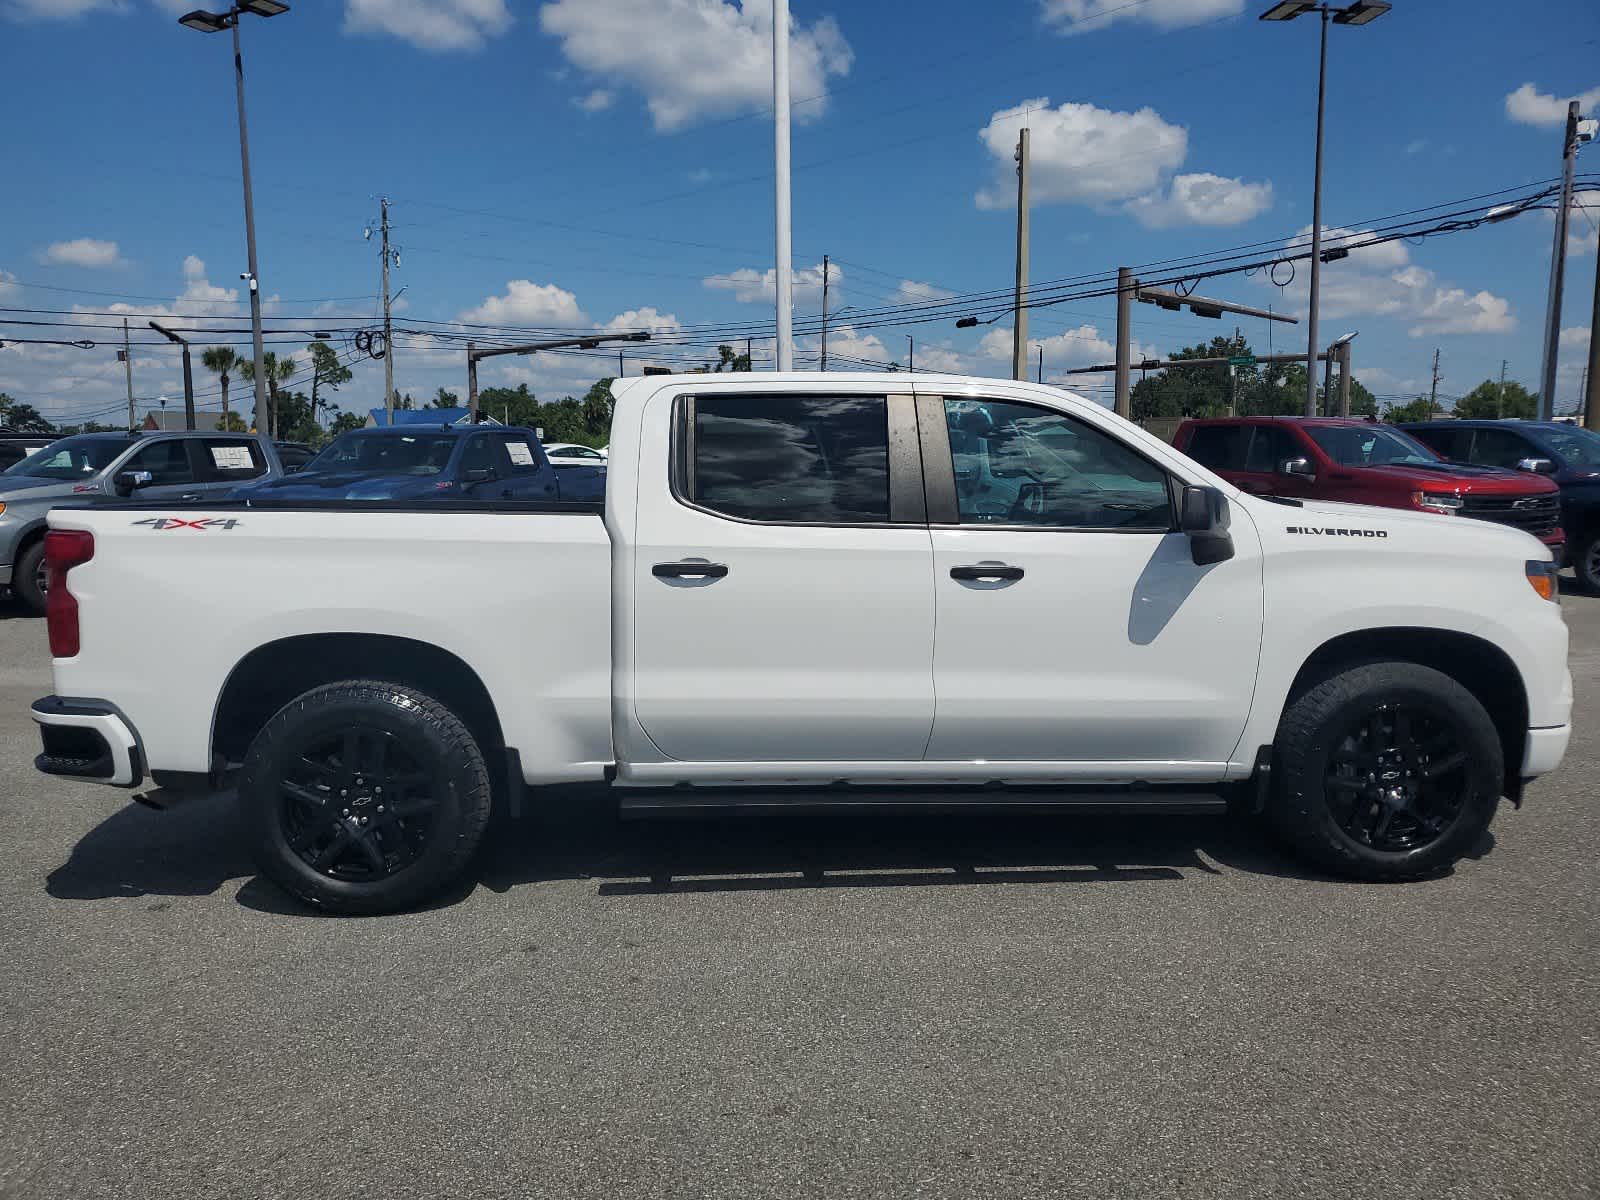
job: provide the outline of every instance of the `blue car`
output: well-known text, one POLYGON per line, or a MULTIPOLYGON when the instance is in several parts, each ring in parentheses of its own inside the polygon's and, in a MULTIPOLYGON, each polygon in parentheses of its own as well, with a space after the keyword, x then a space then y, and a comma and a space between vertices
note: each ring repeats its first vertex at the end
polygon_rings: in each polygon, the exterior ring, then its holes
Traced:
POLYGON ((1442 455, 1456 461, 1499 467, 1536 470, 1551 477, 1560 489, 1562 518, 1567 540, 1567 560, 1584 590, 1600 594, 1600 433, 1567 423, 1520 420, 1459 419, 1407 424, 1400 427, 1442 455))
POLYGON ((343 433, 292 476, 237 489, 232 495, 239 499, 301 501, 352 500, 371 501, 496 500, 597 502, 604 499, 605 467, 553 466, 533 430, 506 426, 409 424, 401 426, 364 428, 343 433))

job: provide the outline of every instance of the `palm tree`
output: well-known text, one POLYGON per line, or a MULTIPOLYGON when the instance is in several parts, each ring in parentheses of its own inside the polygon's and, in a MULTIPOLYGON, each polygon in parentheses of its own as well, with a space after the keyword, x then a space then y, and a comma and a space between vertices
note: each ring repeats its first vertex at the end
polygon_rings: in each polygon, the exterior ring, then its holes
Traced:
MULTIPOLYGON (((287 382, 299 367, 293 358, 278 359, 274 352, 268 350, 263 357, 265 376, 270 395, 269 428, 266 432, 273 438, 278 438, 278 384, 287 382)), ((254 361, 249 359, 241 359, 238 363, 240 378, 254 382, 254 361)))
POLYGON ((222 426, 225 430, 229 424, 229 388, 230 382, 229 371, 241 366, 241 360, 231 347, 217 346, 205 350, 201 357, 203 366, 220 375, 222 406, 222 426))

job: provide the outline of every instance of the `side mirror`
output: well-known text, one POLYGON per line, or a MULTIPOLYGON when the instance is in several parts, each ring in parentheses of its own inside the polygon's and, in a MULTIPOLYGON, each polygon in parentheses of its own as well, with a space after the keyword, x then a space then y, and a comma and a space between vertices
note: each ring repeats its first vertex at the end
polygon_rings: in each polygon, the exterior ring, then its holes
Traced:
POLYGON ((1279 475, 1315 480, 1315 469, 1309 460, 1303 456, 1284 460, 1279 463, 1277 470, 1279 475))
POLYGON ((489 468, 476 468, 465 471, 463 477, 464 481, 468 483, 475 483, 488 481, 494 479, 494 471, 489 468))
POLYGON ((125 498, 131 496, 136 489, 150 485, 153 481, 153 476, 151 472, 143 470, 120 471, 113 479, 113 489, 118 496, 125 498))
POLYGON ((1178 528, 1190 538, 1193 562, 1197 565, 1209 565, 1228 560, 1234 556, 1234 546, 1229 532, 1230 516, 1227 500, 1218 488, 1184 484, 1181 495, 1178 528))
POLYGON ((1554 474, 1558 468, 1552 459, 1541 457, 1527 457, 1519 460, 1516 464, 1516 469, 1523 471, 1533 472, 1543 474, 1554 474))

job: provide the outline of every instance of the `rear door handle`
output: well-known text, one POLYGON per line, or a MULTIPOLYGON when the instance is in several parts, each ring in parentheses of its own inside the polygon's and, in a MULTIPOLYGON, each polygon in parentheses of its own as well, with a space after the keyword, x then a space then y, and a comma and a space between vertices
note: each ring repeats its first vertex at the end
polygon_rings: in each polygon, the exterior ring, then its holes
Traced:
POLYGON ((653 564, 652 575, 661 578, 722 578, 727 576, 729 568, 724 564, 707 562, 682 561, 653 564))
POLYGON ((1024 570, 1020 567, 1001 564, 980 564, 969 566, 958 566, 950 568, 950 575, 953 579, 963 581, 1014 581, 1024 577, 1024 570))

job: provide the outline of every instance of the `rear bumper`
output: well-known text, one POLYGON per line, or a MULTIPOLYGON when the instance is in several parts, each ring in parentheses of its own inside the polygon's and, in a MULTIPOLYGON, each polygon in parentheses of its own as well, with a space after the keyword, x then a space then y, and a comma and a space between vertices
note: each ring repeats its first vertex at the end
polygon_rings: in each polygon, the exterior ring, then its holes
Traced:
POLYGON ((35 702, 30 711, 41 732, 42 751, 35 759, 35 767, 43 773, 130 788, 143 782, 145 771, 144 757, 136 731, 116 707, 105 701, 49 696, 35 702))
POLYGON ((1522 778, 1530 779, 1554 769, 1562 761, 1570 740, 1572 726, 1568 724, 1554 727, 1528 729, 1523 760, 1520 773, 1522 778))

